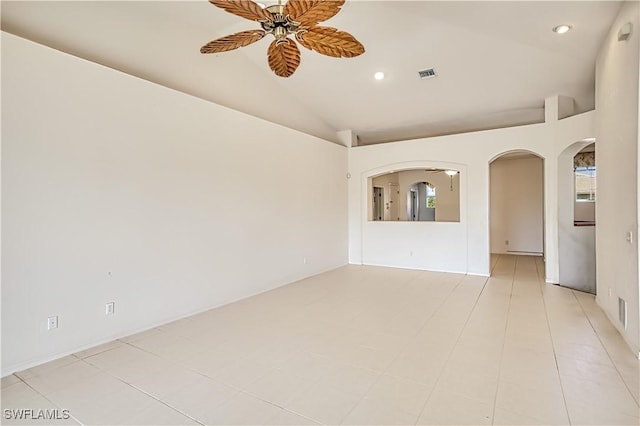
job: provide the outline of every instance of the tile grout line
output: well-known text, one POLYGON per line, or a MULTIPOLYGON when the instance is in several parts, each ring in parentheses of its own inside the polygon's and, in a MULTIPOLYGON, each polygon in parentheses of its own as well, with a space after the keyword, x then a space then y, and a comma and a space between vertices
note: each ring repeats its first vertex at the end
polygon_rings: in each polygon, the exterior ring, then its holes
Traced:
MULTIPOLYGON (((200 425, 205 425, 204 423, 175 407, 169 404, 153 394, 113 374, 107 370, 93 364, 88 359, 94 356, 99 355, 118 348, 114 347, 80 358, 72 354, 77 359, 73 362, 81 362, 94 368, 100 373, 102 373, 166 406, 190 419, 200 425)), ((222 384, 238 392, 261 401, 278 408, 319 424, 325 424, 320 421, 309 417, 303 414, 265 399, 246 390, 224 382, 222 384)), ((131 342, 124 342, 117 339, 123 346, 125 345, 141 351, 161 360, 167 361, 171 364, 192 372, 200 376, 218 382, 215 378, 177 362, 150 351, 145 348, 137 346, 131 342)), ((37 394, 41 396, 55 407, 62 409, 58 404, 52 401, 44 394, 34 388, 20 376, 13 374, 19 380, 16 384, 22 382, 37 394)), ((73 420, 82 425, 87 425, 79 419, 69 413, 73 420)))
MULTIPOLYGON (((389 362, 384 371, 380 373, 376 381, 373 382, 365 394, 351 410, 346 414, 345 419, 350 415, 361 402, 365 400, 368 393, 381 379, 388 369, 404 352, 411 343, 412 339, 408 339, 404 345, 402 350, 389 362)), ((460 277, 460 278, 447 295, 432 313, 425 321, 423 325, 413 335, 414 338, 426 327, 428 322, 434 317, 459 286, 467 275, 465 274, 460 277)), ((409 280, 408 283, 412 282, 428 271, 420 271, 420 274, 417 275, 409 280)), ((397 376, 391 375, 393 377, 397 376)), ((419 414, 417 421, 419 419, 419 414)))
POLYGON ((299 413, 289 408, 285 407, 281 407, 283 411, 285 411, 301 417, 305 419, 321 425, 328 426, 326 425, 320 421, 309 417, 308 416, 301 413, 299 413))
MULTIPOLYGON (((192 372, 201 376, 217 382, 217 379, 174 360, 169 359, 165 357, 150 351, 148 349, 135 345, 135 342, 125 342, 118 340, 123 344, 149 354, 157 358, 168 362, 179 367, 192 372)), ((198 420, 170 405, 142 389, 92 364, 88 360, 86 363, 95 367, 106 374, 123 383, 147 395, 170 408, 180 413, 202 425, 198 420)), ((279 405, 271 401, 266 400, 261 397, 236 386, 223 382, 222 384, 239 392, 274 406, 318 423, 323 424, 318 420, 312 419, 302 414, 285 407, 279 405)), ((429 318, 432 317, 450 296, 463 280, 464 276, 462 277, 449 293, 440 305, 429 318)), ((418 271, 419 273, 405 281, 407 284, 417 279, 424 271, 418 271)), ((169 332, 158 328, 159 332, 167 334, 169 332)), ((117 348, 110 348, 99 353, 106 352, 117 348)), ((89 358, 100 353, 90 355, 85 358, 89 358)), ((375 382, 368 388, 370 389, 378 382, 375 382)), ((362 283, 367 277, 358 280, 362 283)), ((187 341, 191 339, 184 337, 187 341)), ((346 415, 348 416, 353 409, 346 415)), ((84 361, 83 358, 78 360, 84 361)))
POLYGON ((447 359, 438 375, 434 384, 421 408, 415 423, 414 422, 414 426, 417 425, 419 420, 425 409, 439 382, 450 359, 451 355, 454 351, 459 342, 462 335, 467 326, 472 315, 474 311, 477 306, 479 300, 483 293, 490 278, 491 277, 486 277, 481 290, 480 290, 463 326, 458 334, 456 340, 448 354, 447 359))
MULTIPOLYGON (((498 254, 497 256, 498 258, 494 264, 493 265, 492 267, 490 264, 490 272, 489 277, 491 277, 498 263, 500 258, 503 255, 498 254)), ((491 254, 490 257, 491 259, 491 254)), ((491 260, 490 261, 491 263, 491 260)))
POLYGON ((617 366, 617 364, 614 360, 600 336, 600 335, 594 326, 589 316, 585 310, 584 307, 577 296, 576 297, 575 291, 571 290, 572 295, 573 295, 581 309, 590 326, 594 332, 598 339, 598 340, 605 351, 622 382, 634 401, 636 402, 636 405, 640 405, 638 400, 637 400, 617 366))
MULTIPOLYGON (((97 368, 102 372, 119 381, 159 402, 162 404, 192 420, 198 424, 205 426, 205 424, 188 414, 164 401, 158 397, 131 383, 124 380, 123 379, 112 374, 108 371, 102 369, 87 362, 87 364, 91 365, 97 368)), ((271 401, 266 400, 259 396, 251 393, 243 389, 227 383, 223 382, 221 384, 232 389, 237 392, 267 403, 280 409, 285 410, 315 422, 317 421, 299 413, 293 411, 277 404, 271 401)), ((207 375, 197 370, 192 369, 174 361, 170 360, 131 344, 127 342, 122 343, 166 361, 181 368, 218 383, 220 382, 213 377, 207 375)), ((222 404, 219 406, 223 406, 226 404, 222 404)))
POLYGON ((556 352, 556 347, 555 343, 551 329, 551 324, 549 316, 549 310, 548 310, 543 289, 547 282, 539 278, 538 283, 538 287, 543 305, 545 314, 546 321, 554 357, 554 361, 559 382, 566 414, 570 425, 572 424, 571 416, 569 411, 563 382, 558 362, 558 356, 556 352))
MULTIPOLYGON (((502 347, 500 357, 498 373, 498 378, 495 391, 494 398, 493 406, 491 416, 491 424, 494 425, 495 423, 495 414, 497 401, 498 391, 500 384, 500 379, 502 371, 502 364, 504 357, 504 351, 506 344, 506 337, 508 328, 510 312, 511 312, 511 305, 514 285, 516 273, 518 258, 516 256, 513 268, 511 284, 511 287, 509 295, 509 300, 506 317, 504 329, 502 347)), ((496 266, 499 261, 498 259, 496 266)))
MULTIPOLYGON (((61 410, 65 410, 63 408, 59 406, 60 405, 51 400, 44 394, 39 391, 29 384, 27 381, 16 375, 20 381, 30 388, 31 389, 37 394, 39 395, 49 402, 57 408, 61 410)), ((71 413, 71 410, 69 410, 69 414, 70 418, 71 418, 79 424, 85 426, 86 424, 81 421, 71 413)), ((80 358, 79 361, 83 361, 80 358)))
POLYGON ((205 426, 205 424, 188 414, 171 405, 155 396, 136 386, 130 383, 124 381, 113 376, 111 376, 117 379, 126 384, 132 388, 146 395, 176 412, 190 419, 200 425, 205 426))
MULTIPOLYGON (((119 341, 124 345, 126 345, 151 355, 159 359, 208 379, 228 387, 239 393, 244 394, 278 408, 284 410, 312 421, 316 423, 324 424, 320 421, 309 417, 303 414, 265 399, 242 388, 220 380, 191 367, 185 365, 180 362, 164 357, 145 348, 135 345, 136 342, 127 342, 119 341)), ((115 376, 109 372, 86 361, 87 364, 97 368, 104 373, 117 380, 145 394, 166 406, 191 419, 201 425, 205 425, 198 420, 165 402, 157 397, 140 388, 133 384, 126 381, 119 377, 115 376)), ((106 352, 117 348, 111 348, 100 353, 106 352)), ((87 359, 99 353, 87 356, 87 359)), ((159 330, 159 332, 168 333, 167 331, 159 330)), ((85 359, 79 359, 81 362, 85 359)), ((317 380, 313 383, 316 383, 320 380, 317 380)), ((413 278, 408 281, 412 281, 413 278)))
MULTIPOLYGON (((493 281, 491 276, 485 278, 483 283, 482 280, 473 281, 469 280, 465 284, 465 280, 468 275, 452 277, 447 278, 446 287, 439 284, 446 294, 437 305, 429 305, 434 306, 428 315, 416 315, 415 318, 421 320, 411 322, 411 327, 406 329, 409 333, 399 330, 404 330, 406 326, 402 328, 396 323, 389 333, 401 334, 408 337, 394 346, 400 350, 395 354, 385 359, 392 359, 388 364, 377 363, 383 367, 374 370, 366 367, 360 367, 355 360, 362 357, 353 357, 353 363, 339 360, 339 362, 370 371, 375 371, 378 377, 373 377, 372 383, 363 394, 361 392, 362 397, 354 398, 357 402, 345 416, 341 423, 345 425, 345 420, 352 414, 357 406, 368 399, 367 397, 375 385, 381 382, 382 376, 397 378, 417 383, 422 383, 417 381, 389 373, 390 367, 394 362, 403 361, 402 355, 406 353, 410 354, 415 353, 419 358, 423 354, 429 353, 427 346, 420 346, 419 343, 425 343, 434 339, 429 339, 431 333, 424 333, 424 331, 437 330, 432 326, 438 322, 438 314, 452 311, 452 309, 447 309, 452 305, 445 305, 450 301, 455 301, 458 296, 463 295, 465 299, 462 312, 468 312, 467 317, 462 325, 458 317, 456 328, 460 330, 454 342, 448 341, 451 349, 447 353, 442 351, 444 362, 440 361, 438 363, 442 365, 435 375, 429 375, 430 380, 435 376, 435 380, 421 408, 418 402, 417 410, 410 410, 412 416, 414 411, 417 413, 417 419, 413 424, 419 424, 421 416, 432 414, 432 410, 427 410, 428 404, 433 397, 436 403, 439 385, 441 391, 447 383, 447 378, 444 373, 447 367, 451 368, 458 365, 451 358, 454 351, 464 345, 466 341, 466 337, 465 332, 468 327, 472 327, 478 317, 488 298, 493 297, 491 290, 496 289, 493 285, 489 287, 488 283, 493 281), (416 350, 410 351, 412 345, 416 350), (418 338, 421 334, 425 339, 418 338), (475 297, 472 294, 477 293, 475 297), (482 305, 479 300, 483 301, 482 305)), ((497 407, 497 396, 499 396, 500 384, 503 371, 506 375, 509 371, 508 364, 504 364, 505 360, 510 360, 504 357, 505 354, 509 355, 511 351, 506 351, 506 347, 511 347, 517 343, 507 338, 515 331, 519 332, 517 325, 517 320, 521 318, 518 316, 519 298, 522 294, 518 290, 525 287, 529 287, 529 284, 534 284, 538 286, 537 293, 531 286, 531 301, 535 296, 541 297, 542 307, 539 306, 537 300, 535 305, 536 320, 541 321, 538 315, 540 308, 544 309, 544 313, 547 324, 547 332, 549 335, 549 341, 541 342, 538 347, 547 347, 551 343, 555 365, 555 374, 558 378, 566 414, 568 423, 571 424, 571 416, 570 418, 567 402, 567 398, 572 395, 571 389, 572 389, 568 380, 571 375, 565 375, 566 380, 563 382, 559 366, 559 358, 565 359, 562 350, 562 336, 557 333, 563 329, 564 321, 556 315, 568 306, 573 306, 571 303, 572 298, 568 297, 557 298, 556 294, 565 292, 555 292, 556 288, 549 284, 545 283, 544 272, 544 260, 540 261, 537 258, 534 262, 537 278, 537 283, 531 283, 532 276, 529 275, 533 272, 529 260, 521 258, 515 257, 512 269, 511 286, 508 302, 506 300, 506 284, 509 280, 508 271, 505 271, 500 261, 500 256, 508 257, 510 255, 498 255, 498 259, 491 270, 492 274, 497 271, 499 275, 495 277, 498 280, 502 280, 500 292, 500 297, 502 301, 500 305, 504 309, 504 303, 508 303, 505 322, 501 353, 498 360, 494 354, 492 365, 495 360, 499 361, 497 374, 498 382, 495 389, 491 424, 496 424, 496 409, 503 411, 505 406, 497 407), (554 343, 554 336, 551 332, 552 328, 556 333, 554 343), (562 302, 562 305, 556 303, 556 301, 562 302), (565 386, 568 390, 565 396, 565 386), (551 325, 552 321, 554 324, 553 328, 551 325), (557 349, 555 343, 559 344, 557 349), (514 318, 509 317, 514 314, 514 318), (505 344, 509 341, 510 345, 505 344), (518 287, 514 286, 518 283, 518 287)), ((239 382, 234 385, 227 384, 223 379, 218 378, 218 373, 212 374, 198 370, 203 364, 190 363, 191 358, 182 355, 182 352, 175 357, 175 352, 162 350, 165 348, 163 341, 159 341, 152 345, 144 343, 148 339, 146 338, 131 342, 127 342, 117 339, 115 341, 124 346, 125 345, 142 353, 146 353, 160 360, 167 362, 167 367, 177 367, 186 373, 190 372, 196 375, 224 385, 229 388, 236 391, 232 396, 224 400, 222 404, 212 406, 206 405, 207 409, 205 416, 202 416, 186 407, 181 408, 201 418, 205 419, 219 407, 229 406, 233 401, 237 401, 237 394, 245 395, 268 404, 282 410, 277 412, 272 408, 264 412, 273 411, 273 415, 263 416, 265 418, 258 421, 263 424, 270 421, 274 421, 284 414, 289 413, 302 417, 296 420, 301 421, 304 419, 321 424, 325 424, 326 420, 323 421, 315 420, 307 415, 302 414, 290 408, 284 407, 290 403, 288 402, 275 403, 244 389, 252 387, 244 386, 245 381, 239 382), (143 343, 147 348, 136 346, 143 343), (162 346, 156 345, 162 342, 162 346)), ((137 375, 135 378, 127 373, 120 373, 117 368, 119 364, 120 358, 110 357, 106 357, 113 360, 102 367, 91 362, 97 362, 101 359, 98 355, 120 348, 120 346, 108 348, 86 356, 82 358, 76 354, 69 354, 76 359, 72 362, 82 361, 86 364, 94 368, 99 372, 90 377, 94 381, 99 373, 105 374, 105 378, 110 377, 161 403, 173 411, 183 415, 200 425, 206 424, 205 420, 198 420, 190 415, 183 412, 179 409, 172 406, 172 402, 180 406, 181 404, 177 402, 173 402, 170 396, 175 392, 182 392, 185 387, 184 383, 186 379, 191 379, 186 375, 181 378, 180 382, 165 390, 159 390, 154 387, 150 387, 138 381, 137 375), (124 380, 131 380, 139 385, 129 383, 124 380), (124 377, 121 379, 113 374, 119 374, 124 377), (148 392, 138 387, 142 386, 149 390, 148 392), (157 397, 149 392, 153 392, 157 397), (170 402, 164 402, 165 399, 170 402)), ((625 371, 625 358, 617 357, 620 362, 617 365, 612 358, 616 355, 616 346, 611 343, 615 343, 614 339, 608 340, 607 328, 603 327, 605 323, 599 321, 600 317, 597 310, 592 308, 591 299, 584 298, 584 303, 577 292, 572 290, 573 298, 575 298, 580 306, 582 313, 586 318, 612 363, 618 375, 623 381, 627 390, 631 393, 632 398, 637 406, 638 402, 631 390, 633 386, 627 384, 623 375, 625 371), (598 333, 595 326, 598 326, 602 333, 598 333), (603 343, 606 341, 610 343, 608 347, 603 343)), ((60 405, 50 400, 47 396, 30 385, 26 380, 31 380, 31 378, 24 379, 16 374, 13 375, 18 379, 15 384, 23 383, 36 394, 30 398, 35 402, 38 394, 46 401, 50 402, 55 408, 60 405)), ((414 283, 418 286, 424 282, 425 285, 431 282, 426 279, 430 276, 424 274, 425 271, 405 280, 401 280, 404 286, 414 283)), ((135 418, 143 419, 145 414, 153 414, 152 401, 143 401, 146 403, 138 406, 140 411, 136 411, 131 417, 136 416, 135 418)), ((191 339, 181 334, 180 329, 172 330, 163 330, 158 328, 159 332, 168 336, 177 336, 189 341, 191 339)), ((34 385, 39 387, 51 397, 63 402, 67 399, 58 399, 57 390, 52 391, 47 387, 40 387, 39 382, 31 381, 34 385)), ((406 312, 407 307, 412 306, 411 302, 401 298, 396 299, 402 302, 396 304, 398 309, 406 312)), ((337 358, 330 355, 319 354, 310 349, 305 350, 327 359, 336 360, 337 358)), ((79 379, 71 377, 72 380, 66 386, 75 386, 79 379)), ((416 367, 411 370, 407 370, 407 377, 412 374, 416 378, 416 367)), ((545 366, 545 373, 548 371, 553 378, 553 367, 545 366)), ((495 351, 500 345, 499 341, 491 344, 491 348, 495 351)), ((71 414, 72 421, 76 421, 80 424, 86 425, 71 414)), ((274 367, 269 364, 264 364, 270 368, 277 369, 282 368, 280 364, 274 367)), ((554 403, 559 403, 559 399, 555 390, 554 403)), ((332 300, 334 296, 324 295, 323 300, 327 299, 332 300)), ((399 287, 394 287, 394 296, 400 291, 399 287)), ((239 417, 244 417, 245 411, 238 411, 239 417)), ((501 329, 498 322, 498 327, 493 326, 492 330, 496 331, 501 329)), ((486 420, 486 416, 481 416, 475 421, 486 420)), ((363 341, 354 342, 360 345, 364 345, 367 342, 363 341)), ((511 260, 502 258, 502 261, 509 264, 511 260)), ((490 403, 490 398, 485 405, 487 410, 490 403)), ((366 291, 366 287, 359 289, 357 291, 366 291)), ((40 374, 43 376, 51 371, 47 371, 40 374)), ((69 400, 73 406, 75 399, 69 400)), ((532 417, 528 420, 536 421, 538 420, 532 417)), ((374 344, 367 346, 376 349, 374 344)), ((572 407, 575 416, 578 412, 572 407)), ((411 424, 410 418, 409 418, 406 424, 411 424)), ((55 368, 58 369, 63 368, 64 365, 55 368)), ((344 389, 336 385, 336 389, 344 389)), ((120 420, 124 424, 128 420, 120 420)), ((579 315, 578 311, 571 314, 579 315)), ((561 414, 561 408, 556 414, 561 414)), ((84 415, 82 411, 78 410, 80 414, 84 415)), ((472 351, 469 356, 474 356, 472 351)), ((403 369, 403 372, 398 374, 406 374, 403 369)), ((361 283, 367 280, 361 279, 361 283)), ((385 296, 392 293, 384 293, 385 296)), ((507 376, 503 380, 508 381, 507 376)), ((524 411, 521 417, 525 417, 524 411)), ((122 388, 125 392, 128 389, 122 388)), ((295 394, 291 399, 296 398, 295 394)), ((630 379, 630 375, 625 376, 630 379)), ((261 380, 259 378, 252 381, 261 380)), ((418 312, 424 312, 424 309, 418 312)), ((239 356, 244 357, 241 353, 239 356)), ((287 349, 287 353, 291 350, 287 349)), ((423 394, 428 392, 420 392, 423 394)), ((188 421, 184 419, 181 421, 188 421)))
MULTIPOLYGON (((105 370, 99 369, 99 370, 113 378, 148 396, 175 411, 196 422, 197 424, 205 426, 206 424, 177 408, 141 388, 118 377, 105 370)), ((259 396, 251 393, 241 388, 223 382, 222 384, 238 392, 261 401, 278 408, 292 413, 317 423, 321 423, 302 414, 270 401, 266 400, 259 396)), ((157 357, 194 373, 202 377, 212 380, 218 384, 218 380, 214 378, 168 359, 161 357, 158 355, 128 343, 123 343, 125 344, 157 357)), ((219 406, 223 406, 227 404, 222 404, 219 406)))
MULTIPOLYGON (((419 334, 427 325, 430 319, 432 319, 462 282, 467 275, 466 274, 461 276, 457 282, 442 301, 426 320, 422 326, 413 334, 412 338, 408 338, 402 349, 388 364, 384 371, 380 371, 376 380, 369 386, 364 394, 345 416, 341 423, 342 424, 347 417, 355 410, 360 403, 366 399, 368 393, 381 379, 381 378, 386 372, 391 364, 399 358, 404 351, 410 344, 413 338, 419 334)), ((429 271, 417 271, 418 273, 404 282, 405 286, 417 280, 426 272, 431 272, 429 271)), ((302 414, 282 406, 282 408, 295 414, 324 425, 321 421, 312 419, 302 414)), ((379 371, 362 368, 376 373, 379 371)), ((400 312, 397 316, 401 316, 400 312)), ((346 363, 348 365, 352 364, 346 363)), ((392 375, 391 375, 393 377, 397 377, 392 375)))
MULTIPOLYGON (((112 374, 108 371, 94 365, 88 362, 84 361, 84 358, 79 360, 83 362, 96 368, 101 372, 138 391, 146 395, 160 403, 192 420, 198 424, 204 426, 204 423, 203 423, 189 415, 190 414, 185 413, 146 391, 112 374)), ((125 344, 139 349, 141 349, 137 347, 123 342, 125 344)), ((165 359, 158 356, 159 355, 151 354, 161 359, 165 359)))
MULTIPOLYGON (((197 419, 160 399, 152 394, 123 379, 123 378, 116 376, 107 370, 101 368, 83 359, 79 360, 96 368, 101 372, 138 391, 148 396, 175 411, 194 421, 198 424, 203 426, 206 425, 197 419)), ((128 342, 120 342, 123 344, 144 352, 164 361, 166 361, 173 365, 177 366, 200 376, 218 382, 214 378, 202 373, 203 372, 186 367, 181 364, 169 359, 167 359, 159 355, 140 347, 134 345, 128 342)), ((222 384, 238 392, 243 392, 243 390, 231 385, 222 382, 222 384)), ((91 358, 93 355, 86 358, 91 358)))

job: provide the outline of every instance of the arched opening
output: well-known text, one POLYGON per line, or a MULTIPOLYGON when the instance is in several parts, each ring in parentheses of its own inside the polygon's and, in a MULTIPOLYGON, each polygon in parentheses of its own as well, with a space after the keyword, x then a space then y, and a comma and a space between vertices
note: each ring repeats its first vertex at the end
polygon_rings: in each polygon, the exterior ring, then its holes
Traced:
POLYGON ((519 255, 544 256, 544 159, 536 153, 522 150, 503 153, 492 159, 489 165, 490 171, 490 200, 489 204, 490 216, 490 249, 492 257, 492 266, 499 255, 519 255))
POLYGON ((401 221, 424 222, 460 222, 460 171, 451 169, 427 168, 429 169, 409 169, 397 170, 370 177, 368 184, 369 210, 368 217, 370 221, 401 221))
POLYGON ((423 270, 455 272, 465 273, 468 269, 468 240, 467 185, 467 168, 466 164, 428 160, 417 160, 397 163, 391 163, 365 171, 360 174, 360 208, 358 213, 362 219, 359 229, 361 237, 353 249, 360 258, 360 263, 367 265, 381 265, 423 270), (436 221, 409 221, 407 216, 410 187, 417 182, 427 182, 435 186, 436 202, 436 221), (376 187, 381 188, 383 203, 383 220, 374 220, 374 196, 376 187), (387 203, 391 200, 395 188, 398 202, 390 203, 387 210, 387 203), (388 210, 390 219, 397 212, 394 220, 384 220, 388 210), (445 171, 450 171, 453 175, 448 175, 445 171))
POLYGON ((558 156, 558 241, 559 285, 594 294, 596 289, 595 205, 597 197, 595 181, 596 177, 596 167, 595 144, 593 138, 573 143, 558 156))
POLYGON ((407 192, 407 220, 412 221, 436 221, 436 188, 434 184, 427 182, 417 182, 409 185, 409 189, 407 192))

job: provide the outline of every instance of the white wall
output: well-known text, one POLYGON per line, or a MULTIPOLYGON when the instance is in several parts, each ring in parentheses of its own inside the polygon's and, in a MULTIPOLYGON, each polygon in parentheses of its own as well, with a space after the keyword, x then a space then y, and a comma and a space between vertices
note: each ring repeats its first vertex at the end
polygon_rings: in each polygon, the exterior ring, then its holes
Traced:
POLYGON ((597 301, 636 353, 640 350, 640 338, 638 262, 638 121, 639 59, 640 6, 639 2, 625 2, 602 46, 596 62, 596 137, 597 183, 598 188, 596 208, 597 284, 597 301), (628 302, 628 326, 625 330, 618 320, 618 296, 628 302), (630 40, 619 42, 617 36, 620 27, 629 21, 634 25, 630 40), (628 232, 633 232, 633 239, 631 243, 625 239, 628 232))
POLYGON ((543 215, 544 211, 543 184, 543 161, 537 156, 521 158, 500 158, 491 163, 490 170, 490 225, 491 253, 543 253, 543 215))
POLYGON ((352 177, 349 181, 349 262, 356 264, 373 264, 421 269, 440 270, 488 275, 490 246, 489 229, 489 163, 501 154, 517 150, 531 151, 545 159, 544 182, 546 279, 550 282, 558 282, 557 158, 560 152, 573 143, 593 136, 593 111, 561 120, 556 120, 541 124, 352 148, 349 153, 349 171, 352 177), (460 170, 460 223, 425 222, 368 222, 367 217, 367 178, 391 170, 429 167, 460 170))
POLYGON ((2 47, 2 375, 87 347, 346 264, 347 260, 346 148, 218 106, 3 33, 2 47), (58 314, 60 329, 46 332, 46 318, 58 314), (116 315, 104 316, 105 302, 116 302, 116 315))

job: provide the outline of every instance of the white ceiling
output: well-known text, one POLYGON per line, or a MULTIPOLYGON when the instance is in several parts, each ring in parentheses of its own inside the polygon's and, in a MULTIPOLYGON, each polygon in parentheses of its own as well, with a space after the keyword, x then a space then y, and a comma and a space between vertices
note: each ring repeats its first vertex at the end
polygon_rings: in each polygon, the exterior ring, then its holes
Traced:
POLYGON ((266 56, 268 38, 239 50, 213 55, 200 55, 199 48, 208 41, 227 34, 259 27, 255 23, 230 14, 204 1, 6 1, 2 1, 2 30, 186 93, 332 141, 337 141, 336 131, 352 129, 364 144, 540 122, 544 119, 544 98, 556 94, 574 97, 579 113, 594 108, 595 59, 598 48, 620 7, 620 2, 604 1, 496 1, 374 1, 348 0, 340 13, 325 24, 352 33, 366 47, 365 55, 349 59, 332 58, 301 48, 302 63, 294 75, 287 79, 275 76, 268 67, 266 56), (416 71, 434 66, 439 76, 421 81, 416 71), (550 30, 562 22, 573 26, 573 30, 562 36, 550 30), (374 71, 384 71, 388 78, 380 82, 373 79, 374 71))

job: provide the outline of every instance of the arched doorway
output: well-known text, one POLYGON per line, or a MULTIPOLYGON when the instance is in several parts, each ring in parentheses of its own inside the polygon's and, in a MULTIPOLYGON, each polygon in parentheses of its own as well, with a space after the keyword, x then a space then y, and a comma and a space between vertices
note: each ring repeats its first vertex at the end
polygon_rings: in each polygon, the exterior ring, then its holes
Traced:
POLYGON ((425 181, 423 182, 416 182, 410 185, 409 187, 407 203, 407 219, 410 221, 435 221, 436 219, 435 211, 436 189, 434 185, 425 181))
POLYGON ((506 152, 499 155, 490 161, 490 200, 489 205, 490 215, 490 249, 492 255, 500 254, 519 255, 544 256, 544 159, 535 153, 523 150, 506 152))
POLYGON ((559 285, 594 294, 596 293, 596 258, 595 235, 595 205, 596 201, 595 190, 595 144, 593 139, 576 142, 567 148, 558 156, 558 213, 559 285))

